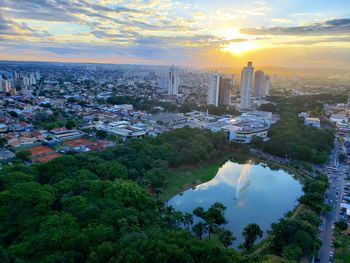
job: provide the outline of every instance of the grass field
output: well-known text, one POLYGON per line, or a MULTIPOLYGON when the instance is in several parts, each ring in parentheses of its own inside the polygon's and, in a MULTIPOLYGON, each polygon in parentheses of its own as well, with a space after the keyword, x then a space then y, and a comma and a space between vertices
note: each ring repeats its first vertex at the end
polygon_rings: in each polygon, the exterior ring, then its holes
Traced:
POLYGON ((335 249, 334 256, 334 262, 337 263, 345 263, 350 262, 350 236, 347 235, 340 231, 340 230, 335 228, 334 234, 335 240, 334 245, 335 249))
POLYGON ((181 168, 175 169, 170 171, 170 175, 168 178, 168 184, 167 182, 168 187, 158 196, 161 201, 166 201, 177 194, 194 186, 208 181, 212 179, 216 174, 222 162, 222 160, 219 161, 216 161, 205 165, 188 168, 181 168))

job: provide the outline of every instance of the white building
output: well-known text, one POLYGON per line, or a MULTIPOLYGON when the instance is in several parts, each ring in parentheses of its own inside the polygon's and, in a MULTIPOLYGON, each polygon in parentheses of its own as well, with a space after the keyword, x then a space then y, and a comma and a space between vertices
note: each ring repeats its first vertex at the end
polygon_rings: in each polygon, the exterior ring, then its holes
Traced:
POLYGON ((65 128, 66 127, 59 127, 61 128, 57 128, 50 130, 51 135, 56 139, 61 140, 71 139, 81 137, 84 135, 79 131, 74 129, 70 130, 65 128))
POLYGON ((241 74, 241 103, 240 105, 241 109, 250 109, 251 107, 251 97, 253 82, 253 73, 254 69, 252 66, 252 62, 248 62, 248 63, 247 67, 244 67, 241 74))
POLYGON ((168 95, 178 96, 178 90, 180 83, 180 81, 178 73, 178 70, 174 65, 169 68, 167 84, 168 86, 168 95))
POLYGON ((265 77, 264 72, 262 70, 258 70, 255 72, 254 79, 254 92, 253 94, 255 98, 260 99, 264 96, 263 91, 265 77))
POLYGON ((262 126, 245 126, 241 127, 241 126, 228 125, 223 127, 223 129, 226 133, 228 137, 228 140, 233 141, 235 141, 241 143, 250 143, 255 137, 259 137, 264 140, 268 140, 267 133, 268 135, 269 126, 265 125, 266 126, 260 125, 262 126))
POLYGON ((310 114, 306 112, 300 112, 298 115, 299 118, 305 118, 310 116, 310 114))
POLYGON ((36 79, 34 73, 30 73, 30 78, 29 76, 30 81, 30 85, 36 85, 36 79))
POLYGON ((31 83, 30 85, 30 78, 29 78, 25 76, 23 78, 23 84, 25 87, 26 88, 30 87, 31 83))
POLYGON ((304 125, 314 127, 319 128, 321 127, 320 123, 320 119, 319 118, 309 117, 305 117, 304 121, 304 125))
POLYGON ((350 120, 349 119, 346 115, 342 114, 332 114, 330 118, 330 119, 332 122, 341 124, 342 123, 346 123, 350 120))
POLYGON ((10 81, 5 79, 1 79, 1 87, 0 91, 1 91, 5 93, 10 93, 11 89, 11 85, 10 81))
POLYGON ((117 122, 113 122, 106 124, 100 123, 95 126, 97 130, 103 130, 107 132, 118 136, 125 140, 129 138, 136 138, 143 137, 147 135, 147 131, 143 128, 135 126, 136 125, 131 125, 131 123, 127 121, 115 121, 117 122))
POLYGON ((35 76, 36 80, 40 80, 41 78, 40 71, 36 71, 35 74, 35 76))
POLYGON ((219 94, 220 80, 220 76, 218 73, 214 72, 209 74, 208 96, 207 100, 207 104, 209 105, 213 105, 218 106, 219 102, 219 94))

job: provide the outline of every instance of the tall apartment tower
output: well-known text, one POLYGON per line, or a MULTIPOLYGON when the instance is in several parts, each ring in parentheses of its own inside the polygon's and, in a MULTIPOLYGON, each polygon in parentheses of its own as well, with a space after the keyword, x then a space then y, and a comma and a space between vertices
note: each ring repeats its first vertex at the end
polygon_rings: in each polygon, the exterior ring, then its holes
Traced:
POLYGON ((241 87, 240 85, 241 93, 241 101, 240 105, 241 109, 250 109, 251 107, 251 97, 253 82, 253 75, 254 69, 252 66, 252 62, 248 62, 247 67, 244 67, 241 74, 241 87))
POLYGON ((264 76, 264 72, 261 70, 257 70, 254 75, 254 91, 253 96, 258 99, 260 99, 262 98, 264 94, 263 93, 264 76))
POLYGON ((221 76, 220 80, 219 91, 219 105, 230 105, 231 101, 231 92, 233 88, 233 79, 232 81, 233 76, 221 76))
POLYGON ((214 72, 209 74, 208 96, 207 100, 207 104, 209 105, 213 105, 218 106, 219 102, 219 94, 220 80, 220 76, 218 73, 214 72))
POLYGON ((272 80, 271 76, 266 74, 264 77, 263 88, 263 97, 269 96, 270 88, 271 80, 272 80))
POLYGON ((180 84, 180 80, 178 74, 178 70, 174 65, 169 68, 167 83, 168 87, 168 95, 178 96, 178 89, 180 84))
POLYGON ((36 80, 40 80, 41 78, 40 71, 36 71, 35 74, 35 78, 36 80))
POLYGON ((30 73, 29 80, 30 81, 30 85, 36 85, 36 81, 35 74, 34 73, 30 73))

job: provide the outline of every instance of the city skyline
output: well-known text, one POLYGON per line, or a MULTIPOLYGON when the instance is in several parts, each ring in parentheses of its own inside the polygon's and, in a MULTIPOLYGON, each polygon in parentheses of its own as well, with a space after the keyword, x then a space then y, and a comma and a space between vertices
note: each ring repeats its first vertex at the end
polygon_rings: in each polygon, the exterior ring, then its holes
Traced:
POLYGON ((311 1, 303 5, 290 0, 285 1, 277 0, 266 1, 258 0, 244 2, 221 0, 214 3, 210 1, 161 1, 157 0, 143 1, 111 1, 107 0, 89 1, 45 1, 41 0, 29 1, 16 1, 1 0, 0 59, 5 60, 84 62, 170 65, 174 64, 183 66, 220 67, 232 66, 241 67, 248 61, 253 61, 257 67, 266 66, 345 68, 350 68, 348 61, 350 57, 350 1, 340 0, 330 2, 325 0, 311 1))

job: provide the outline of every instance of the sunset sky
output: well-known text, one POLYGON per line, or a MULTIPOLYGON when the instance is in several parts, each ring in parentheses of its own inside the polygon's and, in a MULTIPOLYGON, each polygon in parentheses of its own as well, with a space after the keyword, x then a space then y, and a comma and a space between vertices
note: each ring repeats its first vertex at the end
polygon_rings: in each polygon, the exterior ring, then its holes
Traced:
POLYGON ((164 0, 8 0, 0 0, 0 60, 28 60, 51 61, 124 63, 147 64, 172 64, 194 66, 242 66, 247 60, 251 60, 257 65, 296 67, 317 67, 350 68, 350 0, 196 0, 179 1, 164 0))

